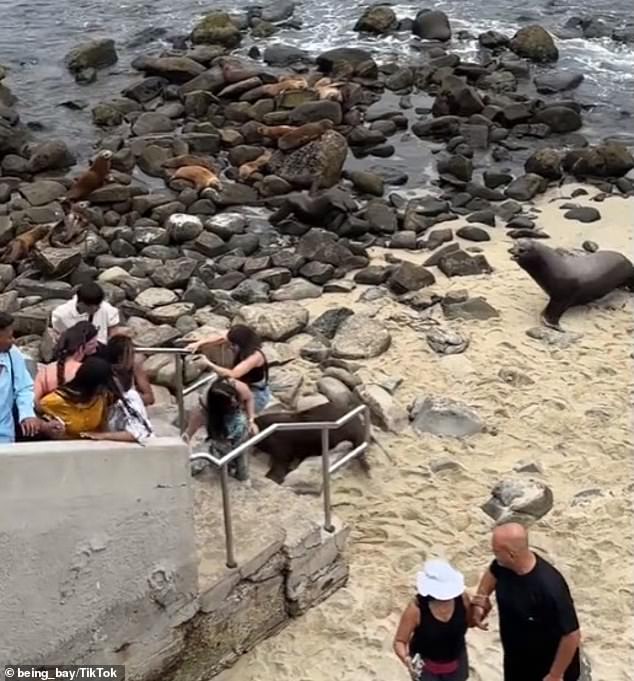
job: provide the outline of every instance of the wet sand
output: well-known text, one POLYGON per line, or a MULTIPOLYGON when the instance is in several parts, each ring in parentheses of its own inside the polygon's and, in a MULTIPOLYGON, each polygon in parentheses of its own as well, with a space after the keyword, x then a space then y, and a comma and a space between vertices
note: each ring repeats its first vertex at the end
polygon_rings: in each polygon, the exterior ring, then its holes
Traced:
MULTIPOLYGON (((244 657, 219 677, 223 681, 319 681, 406 680, 409 676, 392 653, 391 644, 401 610, 413 593, 414 575, 424 559, 444 555, 465 573, 469 588, 475 588, 481 570, 488 564, 491 521, 480 509, 496 481, 518 474, 513 469, 523 462, 538 464, 556 499, 552 511, 531 528, 532 545, 559 568, 568 579, 580 617, 585 648, 593 666, 593 681, 627 681, 634 668, 632 613, 634 571, 632 505, 634 474, 631 415, 633 296, 617 291, 598 303, 565 313, 561 326, 583 336, 565 350, 528 337, 525 330, 537 326, 546 295, 507 255, 512 242, 498 226, 482 248, 495 270, 494 275, 447 279, 435 269, 437 293, 467 288, 471 296, 482 296, 501 313, 499 318, 482 321, 445 321, 438 315, 440 324, 470 335, 470 345, 463 355, 443 357, 432 352, 416 323, 418 313, 395 303, 356 303, 363 286, 346 295, 326 295, 316 301, 303 301, 313 317, 329 307, 346 304, 358 311, 372 311, 388 325, 393 341, 387 354, 364 363, 363 378, 402 377, 403 383, 394 396, 405 407, 418 395, 447 396, 472 406, 498 435, 482 434, 461 440, 416 435, 409 429, 397 436, 378 433, 393 462, 375 447, 370 454, 373 469, 370 481, 353 466, 333 483, 335 512, 352 526, 349 554, 351 573, 347 587, 244 657), (457 468, 432 474, 429 463, 445 458, 457 463, 457 468), (502 369, 517 372, 524 385, 511 385, 499 377, 502 369)), ((610 198, 598 204, 582 196, 573 202, 598 208, 603 220, 586 225, 565 219, 559 207, 577 185, 567 185, 540 200, 537 224, 551 235, 548 245, 578 249, 586 238, 633 257, 634 199, 610 198)), ((468 638, 473 680, 496 681, 501 678, 501 652, 494 610, 489 632, 471 631, 468 638)), ((429 254, 401 251, 397 256, 421 263, 429 254)), ((319 371, 302 364, 312 379, 319 371)), ((375 251, 379 263, 385 252, 375 251)))

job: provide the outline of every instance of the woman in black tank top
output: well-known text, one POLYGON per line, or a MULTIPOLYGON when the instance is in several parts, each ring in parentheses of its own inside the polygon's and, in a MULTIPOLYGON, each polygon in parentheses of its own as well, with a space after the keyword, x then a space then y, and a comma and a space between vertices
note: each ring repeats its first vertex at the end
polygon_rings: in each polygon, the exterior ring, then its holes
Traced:
POLYGON ((469 674, 466 641, 466 634, 470 620, 470 599, 464 591, 464 580, 461 574, 444 561, 433 560, 427 562, 417 577, 417 595, 403 613, 394 642, 394 649, 397 655, 406 666, 416 681, 465 681, 469 674))

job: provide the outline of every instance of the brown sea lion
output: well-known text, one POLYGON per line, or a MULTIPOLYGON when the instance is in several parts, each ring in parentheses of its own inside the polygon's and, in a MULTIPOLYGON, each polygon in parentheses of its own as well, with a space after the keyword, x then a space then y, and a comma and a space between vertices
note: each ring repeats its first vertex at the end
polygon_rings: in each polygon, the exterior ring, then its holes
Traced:
POLYGON ((190 154, 185 154, 166 160, 161 164, 163 168, 170 169, 175 169, 187 166, 200 166, 213 172, 217 172, 216 169, 212 163, 204 157, 190 154))
POLYGON ((320 100, 325 100, 341 102, 343 98, 339 88, 346 84, 342 82, 334 82, 329 78, 325 77, 317 81, 312 87, 318 94, 320 100))
POLYGON ((272 152, 268 150, 261 154, 258 158, 251 162, 245 163, 240 166, 238 174, 240 178, 243 182, 247 180, 255 173, 265 167, 272 157, 272 152))
POLYGON ((334 125, 332 121, 328 119, 323 119, 319 121, 305 124, 279 138, 278 143, 278 148, 283 151, 289 151, 295 149, 321 137, 321 135, 327 131, 332 129, 334 125))
POLYGON ((96 156, 89 169, 74 180, 68 192, 62 201, 66 203, 84 200, 94 191, 102 187, 108 181, 111 168, 112 151, 107 150, 102 150, 96 156))
POLYGON ((309 88, 308 83, 305 78, 289 76, 277 82, 264 85, 254 88, 243 94, 240 98, 241 101, 253 102, 259 99, 275 97, 289 90, 305 90, 309 88))
POLYGON ((513 259, 544 291, 551 298, 542 313, 542 319, 545 325, 560 331, 559 321, 564 312, 571 307, 586 304, 596 300, 621 287, 627 287, 630 291, 634 291, 634 266, 630 260, 620 253, 613 251, 600 251, 585 255, 562 254, 540 242, 529 239, 519 239, 509 251, 513 259))
POLYGON ((261 125, 256 128, 257 134, 268 138, 277 140, 284 135, 297 129, 297 126, 284 125, 272 126, 261 125))
POLYGON ((28 258, 35 244, 47 236, 52 228, 50 224, 38 225, 14 238, 7 246, 0 261, 4 264, 16 264, 25 259, 28 258))
POLYGON ((216 173, 202 166, 193 165, 191 166, 183 166, 179 168, 170 176, 170 180, 179 179, 183 179, 193 183, 195 188, 199 191, 211 187, 217 189, 221 189, 220 181, 216 173))
MULTIPOLYGON (((288 473, 301 461, 308 457, 322 455, 321 432, 317 430, 286 431, 278 430, 257 445, 259 450, 270 455, 271 462, 267 477, 278 483, 282 482, 288 473)), ((292 423, 328 421, 335 421, 343 416, 355 405, 344 407, 331 402, 296 413, 279 411, 260 414, 255 420, 260 431, 275 423, 292 423)), ((361 416, 356 416, 338 429, 329 430, 329 445, 330 449, 345 441, 351 442, 355 448, 365 440, 366 432, 364 421, 361 416)), ((364 452, 357 460, 367 474, 371 468, 364 452)))

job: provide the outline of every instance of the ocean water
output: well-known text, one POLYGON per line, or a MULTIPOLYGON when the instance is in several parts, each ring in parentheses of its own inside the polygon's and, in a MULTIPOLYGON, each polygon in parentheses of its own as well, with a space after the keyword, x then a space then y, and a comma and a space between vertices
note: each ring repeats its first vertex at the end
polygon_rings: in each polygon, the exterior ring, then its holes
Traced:
MULTIPOLYGON (((117 2, 96 0, 4 0, 0 30, 0 62, 9 68, 7 83, 19 98, 18 109, 23 121, 42 125, 42 135, 64 139, 82 155, 89 153, 97 135, 90 118, 90 106, 117 93, 139 75, 130 68, 130 61, 141 53, 157 53, 171 46, 164 38, 135 48, 128 47, 141 30, 152 28, 166 29, 167 36, 186 34, 201 15, 215 7, 239 12, 256 3, 233 0, 124 0, 117 2), (64 55, 77 43, 97 37, 115 38, 120 60, 113 68, 100 72, 96 84, 78 86, 63 66, 64 55), (68 100, 83 100, 88 106, 84 111, 72 111, 59 105, 68 100)), ((634 67, 634 46, 626 46, 607 39, 558 39, 560 58, 557 68, 584 72, 585 80, 573 95, 583 104, 594 105, 585 114, 583 132, 592 140, 616 134, 628 140, 634 140, 634 67)), ((303 21, 302 30, 282 29, 272 38, 255 42, 261 46, 277 42, 299 46, 314 54, 334 46, 355 45, 371 49, 377 61, 406 60, 416 61, 418 54, 409 47, 411 35, 402 34, 386 38, 362 38, 351 30, 367 3, 363 0, 305 0, 297 3, 295 15, 303 21)), ((432 4, 449 15, 455 33, 467 31, 475 36, 484 30, 495 29, 511 35, 523 25, 537 21, 556 34, 570 17, 588 14, 583 0, 538 0, 530 5, 520 0, 446 0, 432 4)), ((631 18, 631 0, 593 0, 593 13, 619 25, 631 18)), ((476 57, 478 41, 454 39, 451 49, 467 57, 476 57)), ((426 3, 393 3, 399 19, 413 15, 426 3)), ((254 43, 249 37, 243 43, 241 51, 246 52, 254 43)))

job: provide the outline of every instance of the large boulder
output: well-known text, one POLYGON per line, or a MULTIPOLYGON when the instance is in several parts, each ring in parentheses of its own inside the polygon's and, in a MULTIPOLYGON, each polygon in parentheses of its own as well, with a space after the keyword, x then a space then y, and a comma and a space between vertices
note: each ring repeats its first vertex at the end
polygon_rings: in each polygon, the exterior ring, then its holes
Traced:
POLYGON ((236 324, 244 324, 249 326, 265 340, 283 341, 303 331, 308 322, 309 314, 307 310, 297 303, 291 302, 275 302, 271 303, 242 306, 239 312, 232 322, 236 324))
POLYGON ((332 352, 334 357, 351 360, 368 359, 379 356, 388 350, 391 344, 391 336, 389 332, 381 322, 366 315, 354 314, 343 321, 339 327, 332 343, 332 352))
POLYGON ((382 386, 374 384, 361 384, 354 390, 365 405, 369 407, 373 421, 380 427, 386 430, 398 433, 403 431, 408 425, 408 415, 406 409, 394 399, 392 395, 382 386))
POLYGON ((412 28, 413 33, 423 39, 428 40, 448 41, 451 37, 451 29, 448 17, 444 12, 437 10, 432 10, 424 9, 419 11, 414 20, 412 28))
POLYGON ((538 25, 529 25, 519 30, 511 40, 510 45, 511 50, 519 56, 530 60, 536 62, 544 63, 557 61, 559 56, 558 50, 552 36, 542 27, 538 25))
POLYGON ((621 144, 615 143, 607 143, 568 152, 564 159, 564 168, 578 179, 590 176, 599 177, 622 177, 634 168, 634 158, 628 148, 621 144))
POLYGON ((526 173, 535 174, 550 180, 559 180, 562 176, 562 167, 561 167, 563 155, 559 150, 551 148, 544 148, 536 151, 528 158, 525 164, 526 173))
POLYGON ((205 71, 205 67, 199 63, 185 56, 175 57, 156 57, 142 56, 132 62, 133 68, 144 72, 150 76, 158 76, 172 82, 180 84, 187 82, 205 71))
POLYGON ((241 43, 241 34, 238 27, 227 13, 222 11, 212 11, 206 15, 195 27, 192 32, 192 40, 194 43, 215 44, 223 45, 228 48, 235 48, 241 43))
POLYGON ((484 104, 477 90, 467 84, 461 79, 455 76, 450 76, 444 80, 440 91, 432 107, 432 114, 437 117, 451 115, 463 116, 467 117, 481 112, 484 108, 484 104))
POLYGON ((470 407, 446 398, 418 397, 410 408, 410 417, 413 429, 419 433, 430 433, 434 435, 461 438, 481 432, 484 427, 482 422, 476 411, 470 407))
POLYGON ((554 71, 556 72, 542 74, 535 77, 534 80, 537 92, 541 94, 554 94, 560 92, 576 89, 584 80, 584 75, 579 72, 554 71))
POLYGON ((30 172, 35 173, 52 170, 63 170, 75 164, 76 160, 74 155, 63 141, 51 141, 39 144, 33 150, 29 162, 29 168, 30 172))
POLYGON ((397 25, 398 21, 395 13, 390 6, 380 4, 368 7, 355 25, 353 30, 360 32, 376 34, 386 34, 393 30, 397 25))
POLYGON ((539 193, 545 191, 547 187, 547 183, 542 176, 530 173, 528 173, 517 178, 506 188, 505 193, 507 197, 519 201, 527 201, 532 199, 539 193))
POLYGON ((352 75, 362 75, 369 78, 376 78, 378 71, 378 66, 374 61, 370 52, 359 48, 349 47, 341 47, 332 49, 320 54, 316 60, 317 65, 322 72, 328 73, 348 72, 352 75))
POLYGON ((333 186, 339 181, 348 150, 346 139, 337 132, 330 130, 322 135, 320 139, 309 143, 287 154, 279 150, 274 153, 269 163, 270 172, 299 187, 310 187, 316 180, 320 188, 328 188, 333 186))
POLYGON ((96 69, 105 68, 116 63, 118 59, 114 40, 110 39, 97 39, 82 44, 72 49, 65 57, 65 65, 73 74, 77 74, 86 69, 96 69))
POLYGON ((565 106, 556 105, 545 107, 537 112, 534 119, 538 123, 542 123, 546 125, 555 133, 567 133, 576 131, 582 127, 582 120, 579 112, 572 108, 565 106))
POLYGON ((482 507, 483 511, 499 524, 513 522, 518 522, 524 524, 529 524, 543 517, 551 510, 554 501, 553 494, 549 487, 539 480, 529 478, 506 479, 497 484, 491 492, 491 497, 482 507))

